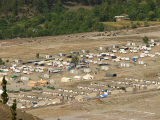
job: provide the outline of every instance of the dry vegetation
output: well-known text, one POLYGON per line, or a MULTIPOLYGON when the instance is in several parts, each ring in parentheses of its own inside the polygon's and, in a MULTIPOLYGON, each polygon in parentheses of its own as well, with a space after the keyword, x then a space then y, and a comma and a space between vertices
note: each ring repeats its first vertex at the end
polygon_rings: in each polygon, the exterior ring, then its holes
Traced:
MULTIPOLYGON (((133 23, 134 25, 135 23, 136 27, 145 27, 145 22, 147 21, 122 21, 118 22, 103 22, 104 26, 105 24, 105 29, 115 30, 113 29, 117 30, 118 29, 131 28, 133 23)), ((146 23, 149 25, 147 26, 160 25, 160 22, 158 21, 150 21, 146 23)))

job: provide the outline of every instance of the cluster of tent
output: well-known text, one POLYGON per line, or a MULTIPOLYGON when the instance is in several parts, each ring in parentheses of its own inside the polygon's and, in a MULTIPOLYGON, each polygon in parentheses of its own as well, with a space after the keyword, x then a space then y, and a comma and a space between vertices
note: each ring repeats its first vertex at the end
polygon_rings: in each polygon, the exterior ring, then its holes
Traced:
MULTIPOLYGON (((90 80, 95 78, 91 75, 89 74, 87 74, 83 76, 74 76, 73 79, 78 80, 82 80, 80 79, 86 80, 90 80)), ((65 83, 70 82, 73 80, 70 78, 66 77, 62 77, 61 80, 61 82, 67 82, 65 83)))

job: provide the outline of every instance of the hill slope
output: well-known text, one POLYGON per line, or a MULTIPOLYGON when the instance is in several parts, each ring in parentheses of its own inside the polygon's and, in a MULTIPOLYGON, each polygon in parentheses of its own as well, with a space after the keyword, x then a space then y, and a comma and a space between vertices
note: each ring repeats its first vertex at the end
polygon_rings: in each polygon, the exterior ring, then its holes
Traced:
MULTIPOLYGON (((0 103, 0 120, 11 120, 11 115, 9 107, 0 103)), ((19 110, 17 110, 17 115, 18 113, 17 119, 20 120, 18 119, 27 120, 41 120, 36 117, 34 117, 31 115, 26 113, 19 110)))
POLYGON ((1 0, 0 3, 0 12, 2 16, 8 16, 13 15, 21 17, 22 16, 32 16, 38 13, 43 13, 50 12, 56 9, 61 6, 61 7, 66 6, 73 6, 77 3, 78 4, 87 5, 85 6, 92 5, 98 5, 102 3, 102 0, 1 0))
POLYGON ((160 19, 160 0, 0 0, 0 39, 5 39, 10 38, 10 39, 18 37, 30 37, 49 36, 65 34, 78 33, 84 32, 99 31, 104 31, 104 27, 102 22, 115 21, 114 16, 123 14, 124 13, 128 14, 131 20, 136 21, 156 21, 160 19), (83 8, 80 7, 83 6, 83 8))

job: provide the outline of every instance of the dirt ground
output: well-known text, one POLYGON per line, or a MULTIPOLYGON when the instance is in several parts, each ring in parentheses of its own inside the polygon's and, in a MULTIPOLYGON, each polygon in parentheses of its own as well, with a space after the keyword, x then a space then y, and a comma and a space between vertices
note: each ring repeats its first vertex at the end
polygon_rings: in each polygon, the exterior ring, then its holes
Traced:
MULTIPOLYGON (((0 120, 11 120, 12 118, 11 112, 9 107, 8 106, 1 103, 0 104, 0 120)), ((23 111, 17 110, 17 119, 21 120, 19 119, 28 120, 40 120, 40 119, 36 117, 31 115, 32 114, 27 114, 27 113, 23 111)))
POLYGON ((158 91, 151 91, 149 92, 133 94, 124 94, 120 96, 112 96, 112 97, 101 100, 94 100, 89 102, 76 104, 71 104, 53 107, 51 105, 50 107, 31 110, 28 112, 47 120, 56 120, 59 118, 62 120, 105 120, 103 119, 110 120, 159 120, 160 118, 160 104, 159 106, 160 92, 158 91), (38 113, 43 113, 42 112, 47 114, 40 114, 38 113))
POLYGON ((138 41, 142 42, 142 37, 147 36, 151 38, 159 38, 160 36, 160 26, 151 26, 153 27, 145 28, 140 28, 132 30, 124 30, 112 32, 104 32, 98 33, 100 32, 83 33, 71 35, 57 36, 53 37, 49 36, 49 37, 29 38, 22 38, 24 39, 19 38, 10 40, 4 40, 0 41, 0 57, 2 58, 19 59, 23 58, 24 59, 34 59, 36 55, 36 53, 40 53, 40 55, 50 54, 54 54, 62 52, 66 53, 67 52, 85 49, 92 49, 96 47, 103 46, 110 46, 116 44, 121 44, 126 43, 126 41, 138 41), (112 34, 115 33, 115 36, 109 34, 112 34))
MULTIPOLYGON (((125 94, 114 96, 101 100, 92 100, 87 102, 81 103, 68 104, 56 106, 52 106, 40 108, 35 109, 27 110, 27 112, 46 120, 56 120, 59 118, 62 120, 105 120, 103 119, 110 120, 160 120, 160 91, 147 91, 149 92, 144 92, 133 94, 125 94)), ((134 42, 142 42, 142 37, 147 36, 150 38, 159 39, 160 37, 160 26, 154 26, 146 28, 140 28, 132 30, 126 30, 111 32, 101 32, 83 33, 71 35, 58 36, 52 37, 29 38, 21 39, 19 38, 11 40, 4 40, 0 41, 0 57, 6 59, 36 59, 36 53, 40 53, 40 55, 51 54, 56 54, 61 52, 66 53, 71 51, 75 51, 84 49, 91 50, 98 47, 103 46, 109 46, 117 44, 126 44, 127 41, 134 42), (115 35, 109 35, 107 34, 114 34, 115 35)), ((120 69, 116 72, 120 73, 124 77, 129 74, 132 76, 137 75, 142 75, 142 77, 149 75, 156 73, 154 72, 159 72, 160 68, 160 63, 158 62, 150 68, 144 68, 140 67, 133 69, 127 69, 122 73, 120 69), (134 70, 140 71, 138 72, 134 70)), ((160 52, 160 48, 155 48, 159 50, 160 52)))

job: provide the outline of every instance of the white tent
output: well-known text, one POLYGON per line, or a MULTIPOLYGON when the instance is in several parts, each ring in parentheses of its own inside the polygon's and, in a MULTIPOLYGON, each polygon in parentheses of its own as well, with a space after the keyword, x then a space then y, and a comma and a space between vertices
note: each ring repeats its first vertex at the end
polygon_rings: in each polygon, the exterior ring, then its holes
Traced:
POLYGON ((24 76, 23 76, 19 79, 24 80, 29 80, 29 78, 24 76))
POLYGON ((91 71, 91 69, 89 68, 84 68, 84 72, 86 73, 90 73, 91 71))
POLYGON ((49 74, 44 74, 44 78, 49 79, 50 78, 49 74))
POLYGON ((107 66, 101 66, 101 70, 102 70, 106 71, 109 70, 109 67, 107 66))
POLYGON ((78 71, 76 70, 71 70, 70 73, 73 74, 78 74, 78 71))
POLYGON ((63 77, 61 80, 61 82, 70 82, 71 80, 71 78, 63 77))
POLYGON ((0 89, 0 96, 3 92, 4 91, 0 89))
POLYGON ((79 80, 83 77, 79 76, 74 76, 73 78, 77 80, 79 80))
POLYGON ((84 78, 82 79, 87 80, 95 78, 91 75, 89 74, 88 74, 82 77, 84 78))

